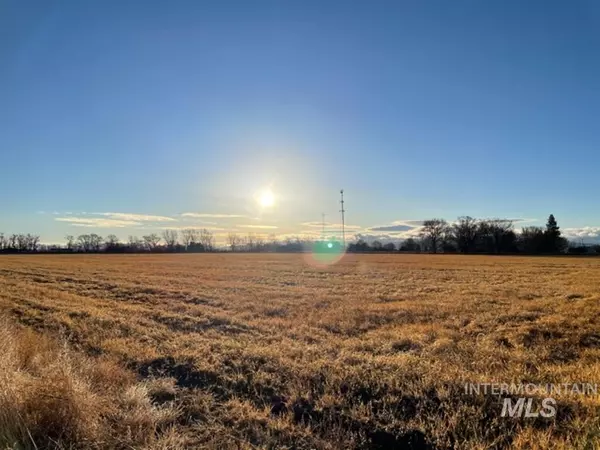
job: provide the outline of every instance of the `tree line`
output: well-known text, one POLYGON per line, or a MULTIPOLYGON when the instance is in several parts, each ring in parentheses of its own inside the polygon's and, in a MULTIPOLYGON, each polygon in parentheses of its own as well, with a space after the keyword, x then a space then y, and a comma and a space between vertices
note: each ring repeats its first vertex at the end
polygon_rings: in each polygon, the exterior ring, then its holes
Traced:
MULTIPOLYGON (((567 253, 571 254, 600 253, 600 245, 588 247, 570 242, 563 237, 555 217, 551 213, 545 227, 523 227, 519 233, 515 231, 513 221, 509 219, 478 219, 468 216, 459 217, 454 223, 449 223, 443 219, 437 218, 425 220, 418 236, 404 240, 398 247, 397 251, 413 253, 457 253, 470 254, 474 253, 489 254, 556 254, 567 253)), ((393 243, 383 244, 377 240, 369 244, 364 241, 359 241, 349 245, 348 250, 352 252, 387 251, 393 251, 397 248, 393 243)))
MULTIPOLYGON (((426 220, 416 237, 403 240, 397 246, 394 242, 383 243, 376 240, 370 243, 361 239, 346 246, 348 252, 395 252, 418 253, 549 254, 567 254, 600 253, 600 245, 588 247, 571 243, 562 236, 555 218, 551 213, 545 227, 525 227, 519 232, 515 231, 513 221, 509 219, 476 219, 469 216, 459 217, 453 224, 438 218, 426 220)), ((153 233, 141 237, 131 236, 124 243, 114 234, 103 237, 95 233, 76 236, 66 235, 64 245, 40 245, 40 237, 32 234, 0 234, 0 253, 32 253, 36 252, 77 253, 202 252, 211 252, 223 250, 234 252, 290 252, 342 250, 339 242, 321 248, 313 241, 298 237, 280 240, 273 234, 267 238, 251 233, 245 236, 231 232, 226 236, 227 248, 219 248, 213 233, 207 229, 188 228, 180 230, 168 229, 159 234, 153 233)))
MULTIPOLYGON (((214 252, 226 249, 217 246, 214 234, 209 229, 200 229, 191 228, 182 230, 170 229, 164 230, 160 235, 155 233, 142 236, 129 236, 127 241, 121 241, 114 233, 104 237, 95 233, 65 236, 65 245, 40 245, 40 236, 28 234, 14 234, 6 236, 0 232, 0 253, 131 253, 150 252, 155 253, 214 252)), ((280 240, 273 235, 266 239, 261 236, 250 233, 244 237, 235 233, 228 233, 226 250, 236 252, 302 252, 311 245, 311 241, 303 239, 299 237, 280 240)))
POLYGON ((165 230, 160 234, 152 233, 141 237, 130 235, 126 242, 121 242, 117 236, 112 234, 104 238, 96 234, 84 234, 76 237, 69 235, 65 236, 66 241, 65 250, 69 252, 95 252, 118 253, 161 252, 211 252, 216 250, 216 241, 213 233, 206 229, 194 229, 190 228, 179 231, 174 229, 165 230))

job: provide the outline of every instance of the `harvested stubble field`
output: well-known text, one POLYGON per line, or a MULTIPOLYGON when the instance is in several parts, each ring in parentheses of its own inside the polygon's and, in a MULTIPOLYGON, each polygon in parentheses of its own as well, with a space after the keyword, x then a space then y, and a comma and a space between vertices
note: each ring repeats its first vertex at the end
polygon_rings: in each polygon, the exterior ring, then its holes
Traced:
POLYGON ((122 255, 6 256, 0 258, 0 311, 5 316, 0 338, 0 447, 29 448, 440 448, 598 448, 600 440, 600 401, 597 396, 556 395, 558 409, 556 418, 500 418, 502 403, 498 395, 466 395, 463 383, 600 383, 600 259, 541 258, 432 255, 349 255, 330 268, 311 268, 301 255, 208 254, 204 255, 122 255))

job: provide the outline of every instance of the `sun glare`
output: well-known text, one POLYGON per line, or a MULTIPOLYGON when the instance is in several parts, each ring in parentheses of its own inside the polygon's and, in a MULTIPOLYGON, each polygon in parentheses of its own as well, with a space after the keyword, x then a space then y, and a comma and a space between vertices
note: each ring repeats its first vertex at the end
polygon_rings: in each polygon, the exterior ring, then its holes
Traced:
POLYGON ((270 207, 274 205, 275 201, 275 197, 273 193, 270 189, 268 189, 261 192, 258 197, 258 203, 263 207, 270 207))

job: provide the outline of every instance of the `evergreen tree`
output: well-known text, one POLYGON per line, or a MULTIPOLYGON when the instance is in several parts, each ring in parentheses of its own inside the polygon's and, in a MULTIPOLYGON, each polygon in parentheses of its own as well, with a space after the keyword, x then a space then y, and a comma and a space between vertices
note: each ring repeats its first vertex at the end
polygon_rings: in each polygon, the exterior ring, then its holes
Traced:
POLYGON ((546 232, 549 236, 558 237, 561 235, 560 228, 557 224, 557 222, 553 214, 550 214, 546 226, 546 232))
POLYGON ((565 239, 561 237, 561 232, 556 220, 553 214, 550 214, 546 225, 545 236, 545 249, 547 252, 554 253, 559 252, 563 250, 565 245, 565 239))

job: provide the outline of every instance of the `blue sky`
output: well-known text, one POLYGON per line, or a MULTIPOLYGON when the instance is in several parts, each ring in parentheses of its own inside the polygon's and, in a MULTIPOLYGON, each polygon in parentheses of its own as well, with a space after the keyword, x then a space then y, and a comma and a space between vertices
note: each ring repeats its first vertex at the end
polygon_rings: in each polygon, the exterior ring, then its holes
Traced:
POLYGON ((169 227, 207 226, 220 235, 230 230, 286 235, 313 232, 323 213, 336 230, 339 188, 346 189, 348 222, 358 234, 378 234, 373 228, 406 224, 435 216, 452 220, 460 215, 527 219, 526 225, 542 224, 551 212, 568 234, 592 239, 600 234, 600 210, 596 207, 600 161, 600 3, 591 1, 285 1, 67 1, 55 2, 2 0, 0 12, 0 231, 40 233, 44 242, 61 242, 65 234, 142 235, 169 227), (277 199, 269 208, 256 203, 256 194, 270 188, 277 199))

